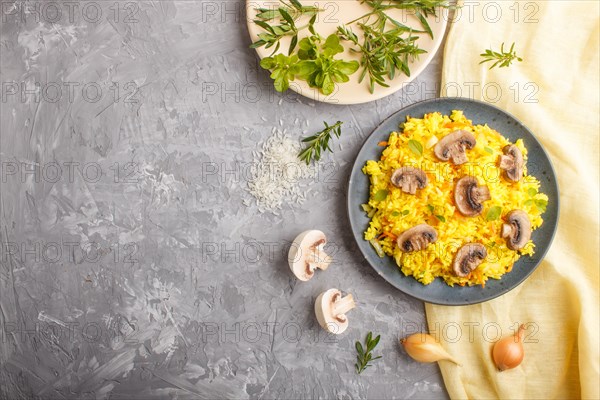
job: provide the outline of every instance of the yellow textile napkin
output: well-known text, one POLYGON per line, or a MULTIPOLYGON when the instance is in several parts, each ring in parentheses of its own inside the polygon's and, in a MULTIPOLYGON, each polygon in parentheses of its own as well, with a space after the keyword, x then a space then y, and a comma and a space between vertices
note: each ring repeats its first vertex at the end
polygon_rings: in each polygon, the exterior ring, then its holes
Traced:
POLYGON ((557 173, 561 205, 557 235, 546 258, 528 280, 504 296, 482 304, 459 307, 450 307, 425 304, 430 332, 437 333, 444 347, 462 363, 462 368, 442 360, 440 366, 447 389, 452 398, 552 399, 561 398, 600 398, 599 353, 599 112, 599 18, 599 3, 595 1, 564 1, 524 2, 467 2, 450 29, 444 53, 442 95, 471 97, 492 103, 514 115, 532 130, 548 151, 557 173), (491 356, 493 341, 500 335, 512 335, 517 323, 528 323, 524 362, 518 367, 501 373, 495 370, 491 356), (514 41, 517 52, 524 60, 506 68, 493 68, 478 64, 485 49, 499 50, 502 41, 507 49, 514 41))

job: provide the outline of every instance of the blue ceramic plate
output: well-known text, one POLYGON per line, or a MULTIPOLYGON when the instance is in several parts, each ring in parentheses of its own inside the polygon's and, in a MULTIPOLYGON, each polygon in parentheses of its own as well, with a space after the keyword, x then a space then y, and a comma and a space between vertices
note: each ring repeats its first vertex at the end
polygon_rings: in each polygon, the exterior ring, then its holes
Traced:
POLYGON ((414 297, 430 303, 445 305, 462 305, 480 303, 497 297, 513 289, 525 280, 537 267, 547 252, 551 244, 556 230, 559 210, 559 194, 554 169, 548 156, 540 143, 528 129, 513 116, 502 110, 483 102, 460 98, 439 98, 413 104, 397 112, 381 123, 365 141, 358 155, 351 172, 348 190, 348 212, 352 231, 359 248, 369 264, 387 281, 400 290, 414 297), (489 279, 484 287, 479 286, 463 287, 458 286, 450 287, 439 277, 429 285, 423 285, 413 278, 404 275, 391 257, 380 258, 368 241, 364 240, 363 234, 370 221, 360 205, 368 202, 370 183, 368 178, 361 170, 368 160, 378 160, 384 148, 377 143, 387 140, 391 131, 397 131, 408 115, 420 118, 426 113, 437 112, 448 115, 454 110, 463 110, 466 117, 472 120, 474 124, 487 124, 513 142, 522 138, 528 150, 528 172, 538 178, 541 183, 540 191, 548 195, 549 199, 542 226, 533 232, 532 239, 537 247, 533 257, 522 256, 510 272, 503 275, 500 280, 489 279))

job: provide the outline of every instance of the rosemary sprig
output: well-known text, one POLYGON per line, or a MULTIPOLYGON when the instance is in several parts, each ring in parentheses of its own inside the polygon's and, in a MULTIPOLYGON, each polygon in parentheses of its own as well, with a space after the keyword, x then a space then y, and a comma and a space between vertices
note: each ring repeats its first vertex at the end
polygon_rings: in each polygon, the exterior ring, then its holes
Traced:
POLYGON ((515 43, 512 44, 509 51, 507 53, 504 49, 504 41, 501 45, 500 52, 497 52, 490 49, 486 49, 485 52, 479 55, 485 59, 478 64, 482 64, 488 62, 495 61, 489 68, 490 70, 498 65, 501 68, 510 66, 513 61, 516 60, 522 63, 523 59, 517 55, 515 50, 514 52, 515 43))
POLYGON ((324 121, 325 128, 321 131, 314 135, 303 139, 302 142, 307 144, 305 148, 298 154, 299 159, 305 161, 307 165, 313 160, 318 161, 320 160, 322 151, 327 150, 333 152, 329 144, 333 133, 338 139, 341 134, 341 125, 344 123, 338 120, 333 126, 324 121))
POLYGON ((307 27, 313 35, 315 34, 314 25, 317 15, 322 10, 313 6, 304 6, 297 0, 289 0, 289 4, 281 0, 283 6, 276 9, 258 8, 256 18, 253 22, 265 31, 258 35, 258 40, 251 44, 250 48, 258 48, 264 46, 268 48, 274 47, 272 54, 276 53, 280 47, 280 40, 286 36, 292 36, 288 51, 288 55, 292 54, 298 42, 298 33, 307 27), (301 17, 306 15, 311 16, 308 24, 300 27, 296 25, 296 21, 301 17))
POLYGON ((383 357, 382 356, 372 357, 372 352, 379 342, 380 338, 380 335, 377 335, 373 340, 372 336, 372 332, 369 332, 366 337, 364 349, 360 341, 356 341, 355 345, 357 352, 357 362, 355 365, 358 374, 362 373, 365 369, 371 366, 370 362, 373 361, 383 357))

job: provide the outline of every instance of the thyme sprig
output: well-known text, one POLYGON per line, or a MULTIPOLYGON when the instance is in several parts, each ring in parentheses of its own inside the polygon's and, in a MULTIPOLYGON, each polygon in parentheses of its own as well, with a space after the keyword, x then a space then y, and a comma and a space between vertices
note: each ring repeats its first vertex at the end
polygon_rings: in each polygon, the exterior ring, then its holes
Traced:
POLYGON ((479 55, 485 59, 478 64, 494 61, 494 62, 489 68, 490 70, 498 65, 501 68, 510 66, 513 61, 516 60, 522 63, 523 59, 517 55, 514 49, 515 43, 513 42, 509 50, 507 51, 504 50, 504 41, 501 45, 500 52, 493 51, 492 49, 486 49, 485 52, 479 55))
POLYGON ((377 335, 374 339, 372 336, 372 332, 369 332, 366 337, 364 349, 360 341, 356 341, 355 345, 357 352, 357 362, 355 365, 356 370, 358 374, 362 373, 365 369, 371 366, 370 362, 379 359, 383 356, 372 357, 372 352, 379 342, 380 338, 380 335, 377 335))
POLYGON ((333 135, 339 138, 341 134, 341 125, 344 123, 338 120, 333 126, 324 121, 325 128, 321 131, 314 135, 305 138, 301 141, 307 144, 305 148, 298 154, 299 159, 306 162, 307 166, 314 159, 315 161, 319 161, 321 157, 321 152, 326 151, 333 152, 330 146, 330 142, 333 135))

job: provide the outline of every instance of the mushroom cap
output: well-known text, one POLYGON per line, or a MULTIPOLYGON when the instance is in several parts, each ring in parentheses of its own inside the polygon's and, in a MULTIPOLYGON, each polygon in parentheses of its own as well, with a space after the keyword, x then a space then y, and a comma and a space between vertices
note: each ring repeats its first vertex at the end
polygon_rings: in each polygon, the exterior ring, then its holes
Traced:
POLYGON ((344 299, 348 310, 355 307, 352 295, 350 294, 343 298, 340 290, 333 288, 321 293, 317 298, 315 302, 315 315, 321 327, 331 333, 340 334, 346 330, 348 326, 348 319, 345 314, 345 312, 336 314, 335 309, 335 305, 344 299))
POLYGON ((516 182, 520 181, 523 175, 524 158, 520 149, 515 145, 508 145, 503 148, 504 155, 499 156, 499 168, 504 170, 504 174, 507 179, 511 181, 516 182))
POLYGON ((521 210, 513 210, 507 214, 505 218, 507 222, 503 225, 502 236, 507 240, 507 247, 513 250, 518 250, 523 248, 530 240, 532 231, 531 222, 527 213, 521 210))
POLYGON ((296 277, 302 281, 306 281, 312 278, 315 268, 311 268, 311 263, 321 269, 327 269, 330 260, 324 251, 324 247, 327 241, 324 233, 319 230, 307 230, 298 235, 293 242, 288 253, 288 260, 289 266, 296 277))
POLYGON ((471 132, 464 130, 457 130, 445 136, 440 140, 437 143, 434 148, 434 153, 439 160, 446 161, 452 159, 453 163, 457 165, 463 164, 468 161, 465 151, 467 149, 471 149, 475 146, 476 142, 475 136, 471 132))
POLYGON ((404 166, 395 170, 394 171, 391 176, 391 183, 395 186, 402 189, 403 192, 411 194, 415 194, 417 189, 422 189, 426 187, 428 183, 428 179, 426 173, 421 169, 409 166, 404 166))
POLYGON ((453 270, 456 275, 460 277, 466 277, 476 268, 480 265, 487 256, 487 251, 484 245, 477 243, 467 243, 459 249, 455 256, 453 264, 453 270))
POLYGON ((461 214, 468 217, 472 217, 480 214, 483 210, 483 202, 491 199, 489 190, 487 186, 479 186, 477 179, 471 176, 465 176, 458 180, 455 186, 454 195, 455 205, 461 214))
POLYGON ((429 225, 424 223, 415 226, 403 232, 397 239, 397 244, 402 252, 411 252, 423 250, 430 244, 437 241, 437 231, 429 225))

